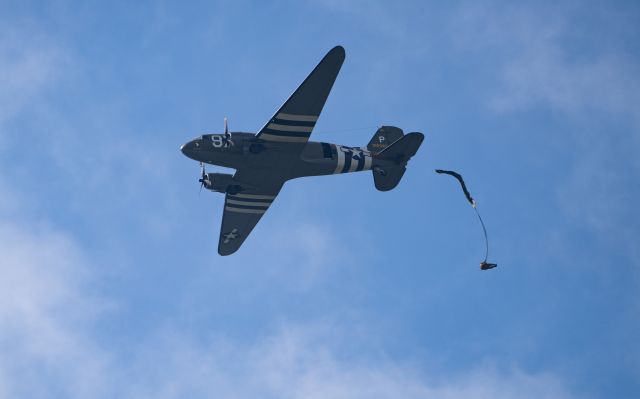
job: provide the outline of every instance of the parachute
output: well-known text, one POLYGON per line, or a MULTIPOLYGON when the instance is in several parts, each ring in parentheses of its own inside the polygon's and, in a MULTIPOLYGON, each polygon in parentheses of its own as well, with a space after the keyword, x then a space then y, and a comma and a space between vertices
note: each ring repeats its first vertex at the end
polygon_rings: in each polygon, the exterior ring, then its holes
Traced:
POLYGON ((483 230, 485 241, 485 247, 486 249, 484 261, 480 263, 480 270, 488 270, 497 267, 496 263, 487 263, 489 252, 489 242, 487 233, 486 228, 483 221, 481 217, 476 203, 469 192, 463 179, 461 175, 453 171, 444 170, 436 169, 436 173, 441 174, 446 174, 452 176, 458 180, 464 193, 466 198, 473 208, 481 224, 483 230))

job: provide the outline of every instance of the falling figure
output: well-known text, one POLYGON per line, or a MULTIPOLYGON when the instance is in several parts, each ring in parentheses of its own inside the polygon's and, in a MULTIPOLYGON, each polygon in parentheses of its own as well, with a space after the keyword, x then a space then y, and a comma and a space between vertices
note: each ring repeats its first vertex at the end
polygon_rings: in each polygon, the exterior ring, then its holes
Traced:
POLYGON ((485 239, 485 245, 486 249, 484 261, 480 263, 480 270, 488 270, 497 267, 497 263, 489 263, 487 262, 489 251, 489 245, 487 232, 483 221, 478 210, 475 200, 471 196, 467 188, 461 175, 453 171, 444 170, 436 169, 436 173, 442 174, 446 174, 450 175, 454 177, 458 180, 465 195, 468 201, 473 208, 481 224, 483 231, 485 239))

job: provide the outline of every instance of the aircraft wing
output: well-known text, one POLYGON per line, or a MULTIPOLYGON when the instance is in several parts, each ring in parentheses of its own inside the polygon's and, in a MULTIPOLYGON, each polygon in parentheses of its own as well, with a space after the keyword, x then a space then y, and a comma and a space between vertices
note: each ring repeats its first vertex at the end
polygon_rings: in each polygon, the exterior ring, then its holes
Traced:
POLYGON ((341 46, 337 46, 328 52, 316 67, 269 121, 257 134, 257 138, 267 141, 306 144, 326 101, 345 58, 345 51, 341 46))
POLYGON ((282 187, 284 180, 280 181, 271 181, 265 176, 256 176, 253 173, 248 176, 240 170, 233 177, 252 186, 239 193, 233 195, 226 193, 224 210, 219 240, 218 251, 221 256, 229 255, 237 251, 272 203, 282 187))

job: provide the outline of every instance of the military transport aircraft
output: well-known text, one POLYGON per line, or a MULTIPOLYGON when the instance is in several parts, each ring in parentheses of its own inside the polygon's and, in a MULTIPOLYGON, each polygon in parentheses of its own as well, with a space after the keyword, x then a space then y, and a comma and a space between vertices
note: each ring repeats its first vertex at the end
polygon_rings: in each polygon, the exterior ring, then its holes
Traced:
POLYGON ((226 194, 218 251, 220 255, 229 255, 237 251, 276 197, 287 180, 308 176, 315 176, 372 170, 376 189, 383 191, 391 190, 398 184, 405 171, 408 160, 416 153, 424 138, 423 134, 415 132, 404 135, 401 129, 391 126, 381 126, 365 148, 309 141, 310 135, 317 121, 345 58, 345 51, 340 45, 330 50, 310 74, 257 134, 241 132, 229 132, 225 117, 224 134, 205 134, 182 145, 181 150, 186 156, 201 163, 201 188, 226 194), (235 175, 220 173, 205 173, 204 163, 236 169, 235 175))

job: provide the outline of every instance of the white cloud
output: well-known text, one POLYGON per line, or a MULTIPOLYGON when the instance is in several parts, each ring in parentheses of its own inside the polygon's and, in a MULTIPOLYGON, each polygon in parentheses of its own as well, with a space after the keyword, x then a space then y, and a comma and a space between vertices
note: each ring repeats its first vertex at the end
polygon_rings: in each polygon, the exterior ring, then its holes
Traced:
POLYGON ((608 53, 599 54, 585 60, 572 60, 568 49, 562 47, 560 35, 543 35, 524 38, 519 44, 521 52, 504 66, 502 85, 489 103, 495 110, 508 111, 527 108, 531 106, 542 105, 580 117, 586 113, 596 111, 610 113, 615 116, 630 117, 633 122, 640 122, 640 112, 635 105, 640 101, 640 68, 624 54, 608 53))
POLYGON ((639 122, 640 112, 635 105, 640 99, 640 77, 637 59, 612 37, 608 45, 602 45, 612 23, 624 24, 629 22, 617 14, 602 11, 598 16, 599 26, 591 28, 581 18, 589 14, 585 8, 565 4, 552 6, 510 5, 499 7, 489 4, 464 3, 452 23, 453 39, 459 51, 470 54, 482 63, 479 67, 487 67, 497 72, 498 80, 495 90, 488 93, 490 107, 497 111, 514 111, 542 105, 581 117, 594 110, 621 115, 631 115, 639 122))
POLYGON ((0 221, 0 317, 0 392, 5 392, 6 397, 47 397, 49 388, 61 388, 71 396, 82 396, 102 383, 103 366, 100 351, 87 336, 91 321, 105 304, 88 294, 87 281, 89 271, 81 252, 73 241, 65 235, 45 227, 32 228, 0 221))
POLYGON ((179 398, 183 397, 274 398, 396 398, 479 398, 544 397, 563 398, 571 397, 560 379, 549 374, 528 374, 515 367, 502 368, 490 364, 451 375, 433 369, 434 378, 411 362, 397 362, 388 357, 349 350, 359 338, 352 328, 327 321, 303 324, 284 323, 272 333, 247 342, 213 332, 197 335, 176 325, 167 326, 158 332, 154 327, 142 333, 141 338, 131 345, 120 348, 106 348, 99 340, 95 326, 104 315, 102 310, 111 302, 94 294, 92 284, 98 273, 87 260, 83 250, 67 235, 46 227, 18 225, 2 222, 0 226, 0 253, 2 257, 0 288, 0 397, 68 397, 179 398))
MULTIPOLYGON (((398 363, 388 359, 373 359, 367 356, 354 358, 340 353, 341 331, 332 325, 314 325, 305 327, 285 326, 273 334, 248 346, 217 339, 196 343, 185 336, 165 334, 152 342, 152 346, 161 350, 147 349, 134 365, 133 381, 138 381, 131 390, 125 388, 120 396, 141 398, 216 397, 243 398, 263 397, 268 398, 462 398, 567 398, 572 397, 559 379, 549 374, 527 374, 516 368, 501 370, 497 366, 490 365, 453 376, 447 376, 436 380, 425 377, 417 368, 405 363, 398 363)), ((128 385, 124 381, 120 386, 128 385)))
POLYGON ((51 87, 56 80, 60 78, 62 69, 69 66, 69 58, 64 49, 56 42, 36 31, 10 29, 6 24, 0 31, 0 88, 0 139, 5 134, 3 125, 6 121, 17 115, 26 107, 33 105, 47 89, 51 87))

